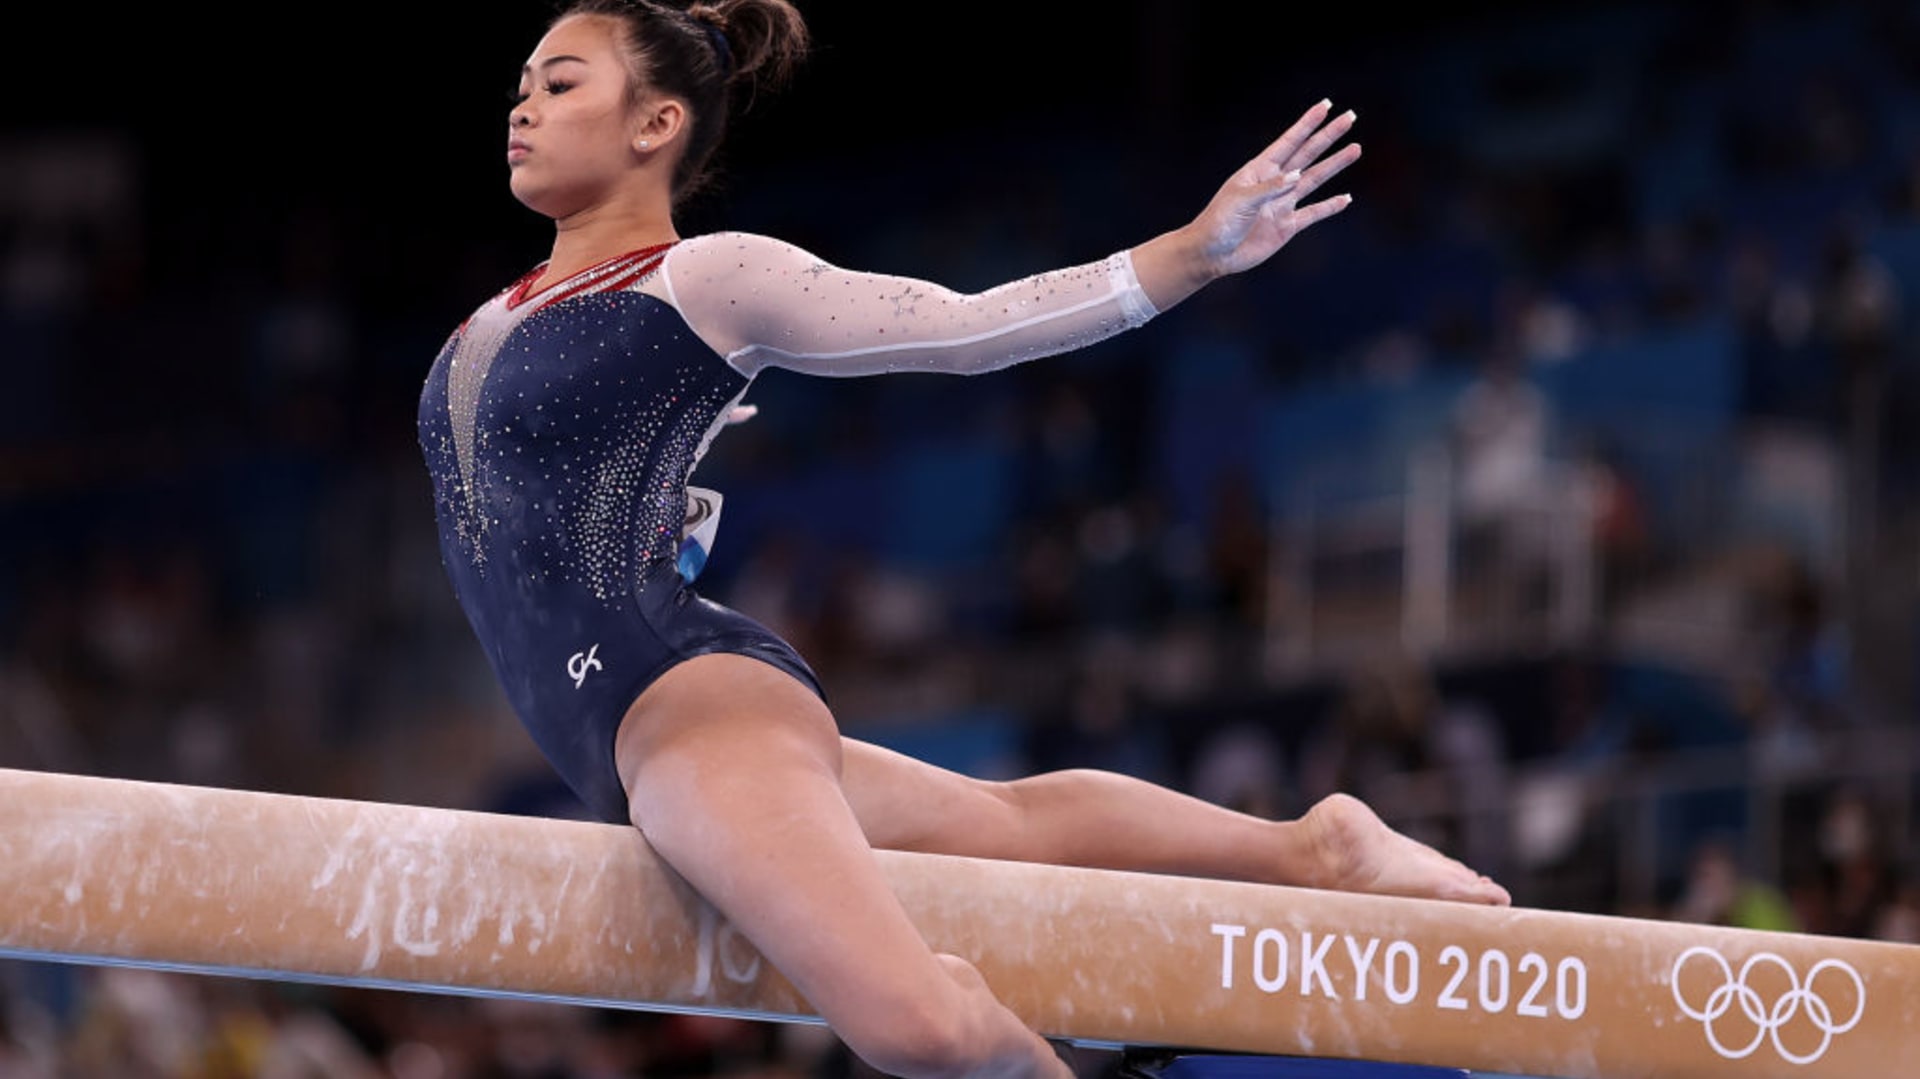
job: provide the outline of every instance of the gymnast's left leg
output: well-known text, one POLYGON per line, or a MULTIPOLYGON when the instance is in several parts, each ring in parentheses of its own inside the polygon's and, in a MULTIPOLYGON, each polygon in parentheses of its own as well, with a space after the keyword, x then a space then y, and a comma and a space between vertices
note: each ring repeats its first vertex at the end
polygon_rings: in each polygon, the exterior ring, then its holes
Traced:
POLYGON ((1505 889, 1438 851, 1392 830, 1360 801, 1341 794, 1324 799, 1297 821, 1266 821, 1131 777, 1093 770, 1065 770, 1003 783, 975 780, 858 740, 843 739, 842 789, 870 843, 877 848, 1231 879, 1329 889, 1505 905, 1511 901, 1505 889))

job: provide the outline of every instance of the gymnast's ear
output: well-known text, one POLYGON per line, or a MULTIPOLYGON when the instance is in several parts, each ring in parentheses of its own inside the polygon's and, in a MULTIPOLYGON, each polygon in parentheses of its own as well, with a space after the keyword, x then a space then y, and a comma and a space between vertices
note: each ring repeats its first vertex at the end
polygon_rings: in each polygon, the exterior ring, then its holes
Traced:
POLYGON ((686 134, 689 116, 686 104, 677 98, 663 95, 647 99, 634 106, 634 120, 630 128, 630 148, 643 156, 657 154, 675 145, 686 134))

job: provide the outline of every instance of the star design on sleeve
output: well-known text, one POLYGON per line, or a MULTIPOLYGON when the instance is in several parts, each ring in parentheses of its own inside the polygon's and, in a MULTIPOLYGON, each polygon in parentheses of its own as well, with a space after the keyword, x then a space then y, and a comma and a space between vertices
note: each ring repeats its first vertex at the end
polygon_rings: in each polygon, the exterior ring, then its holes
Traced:
POLYGON ((917 301, 926 297, 927 293, 916 289, 913 285, 909 284, 902 289, 900 293, 886 297, 894 303, 894 317, 915 314, 917 301))

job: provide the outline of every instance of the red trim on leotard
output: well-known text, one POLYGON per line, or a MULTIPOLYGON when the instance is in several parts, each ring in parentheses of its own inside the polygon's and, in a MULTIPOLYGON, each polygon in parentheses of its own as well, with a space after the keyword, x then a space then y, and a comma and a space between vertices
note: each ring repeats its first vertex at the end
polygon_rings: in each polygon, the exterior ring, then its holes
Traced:
POLYGON ((662 251, 655 255, 641 259, 617 277, 604 285, 603 291, 615 291, 628 288, 650 274, 664 261, 666 252, 662 251))
POLYGON ((506 305, 510 311, 531 300, 538 299, 541 307, 567 299, 599 286, 603 288, 629 285, 657 267, 674 242, 668 242, 617 255, 588 267, 533 292, 528 291, 550 263, 544 262, 527 273, 508 290, 506 305), (583 277, 616 268, 616 272, 598 280, 573 284, 583 277))

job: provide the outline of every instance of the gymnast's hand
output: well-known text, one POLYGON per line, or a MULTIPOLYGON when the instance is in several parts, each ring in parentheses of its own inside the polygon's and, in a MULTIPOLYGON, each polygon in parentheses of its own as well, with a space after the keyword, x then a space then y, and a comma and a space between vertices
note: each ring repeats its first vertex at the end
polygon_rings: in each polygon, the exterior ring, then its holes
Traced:
POLYGON ((1329 149, 1351 129, 1357 117, 1350 110, 1328 122, 1331 104, 1324 100, 1311 108, 1271 145, 1233 174, 1193 222, 1134 249, 1133 256, 1140 283, 1157 308, 1165 310, 1212 280, 1261 265, 1301 231, 1347 208, 1352 197, 1344 194, 1302 205, 1302 201, 1360 157, 1360 145, 1351 143, 1323 160, 1329 149))
POLYGON ((1331 104, 1325 100, 1311 108, 1271 145, 1231 176, 1191 226, 1207 269, 1217 276, 1242 272, 1262 264, 1302 230, 1347 208, 1352 196, 1342 194, 1305 205, 1299 203, 1361 156, 1359 144, 1350 144, 1323 161, 1321 156, 1351 129, 1357 117, 1351 110, 1327 122, 1331 104))

